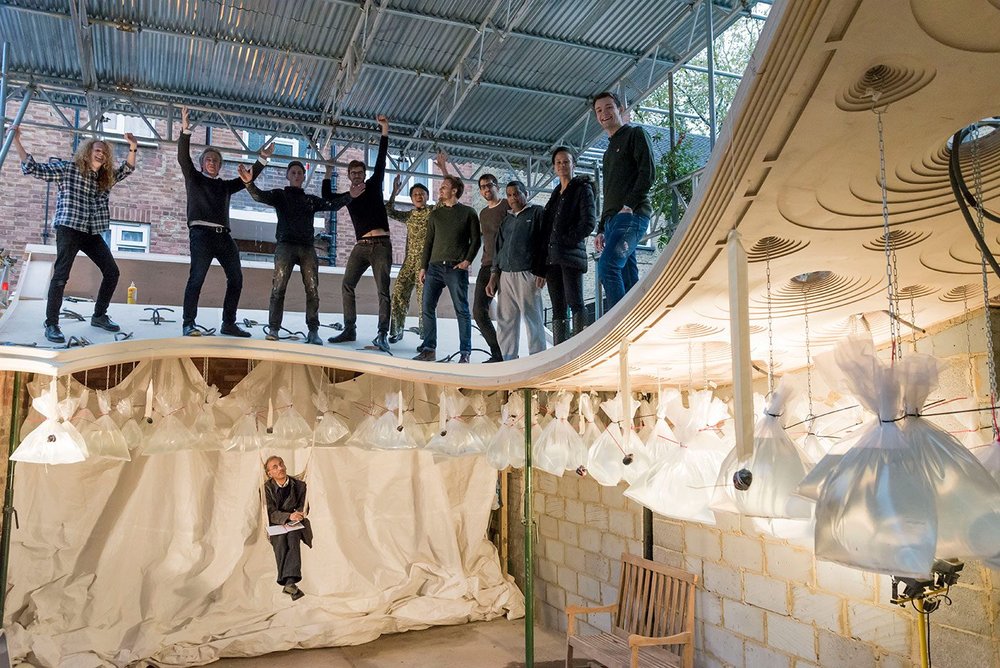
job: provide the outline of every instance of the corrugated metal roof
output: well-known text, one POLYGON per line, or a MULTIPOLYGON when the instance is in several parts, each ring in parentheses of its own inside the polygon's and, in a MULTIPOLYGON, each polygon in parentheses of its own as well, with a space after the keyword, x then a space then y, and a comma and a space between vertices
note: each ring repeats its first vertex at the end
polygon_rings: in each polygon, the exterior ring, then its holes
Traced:
MULTIPOLYGON (((374 115, 389 114, 400 140, 447 141, 472 154, 545 155, 555 143, 590 144, 601 132, 596 123, 585 123, 591 94, 616 86, 633 102, 662 80, 678 57, 692 54, 704 45, 705 0, 636 0, 613 3, 604 0, 548 1, 386 0, 368 3, 351 0, 181 0, 166 2, 138 0, 88 0, 82 41, 78 37, 69 4, 63 0, 9 0, 0 11, 0 39, 11 43, 11 80, 61 86, 60 100, 85 105, 84 93, 130 96, 153 115, 165 115, 167 104, 194 104, 241 113, 240 126, 272 129, 283 115, 318 126, 334 123, 344 137, 375 130, 374 115), (88 60, 93 62, 93 87, 87 88, 88 60), (361 67, 348 67, 357 56, 361 67)), ((741 12, 740 0, 716 0, 713 4, 718 33, 741 12)))

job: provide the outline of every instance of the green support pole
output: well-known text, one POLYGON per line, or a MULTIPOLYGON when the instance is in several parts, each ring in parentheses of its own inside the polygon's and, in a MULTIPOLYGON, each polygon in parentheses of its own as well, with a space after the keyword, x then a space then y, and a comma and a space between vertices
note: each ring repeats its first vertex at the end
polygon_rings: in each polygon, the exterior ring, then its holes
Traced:
POLYGON ((2 533, 0 533, 0 625, 3 625, 7 591, 7 581, 11 534, 11 524, 15 511, 13 504, 14 496, 14 490, 13 486, 16 462, 11 460, 10 456, 15 450, 20 426, 21 390, 21 372, 14 372, 11 406, 11 418, 8 453, 7 472, 5 483, 2 533))
POLYGON ((534 619, 533 610, 534 606, 533 589, 533 546, 532 471, 531 424, 532 412, 531 390, 524 390, 524 424, 525 446, 524 485, 525 490, 524 501, 525 532, 524 536, 525 582, 525 668, 533 668, 534 663, 533 624, 534 619))
POLYGON ((648 560, 653 560, 653 513, 649 508, 643 507, 642 517, 643 531, 643 557, 648 560))

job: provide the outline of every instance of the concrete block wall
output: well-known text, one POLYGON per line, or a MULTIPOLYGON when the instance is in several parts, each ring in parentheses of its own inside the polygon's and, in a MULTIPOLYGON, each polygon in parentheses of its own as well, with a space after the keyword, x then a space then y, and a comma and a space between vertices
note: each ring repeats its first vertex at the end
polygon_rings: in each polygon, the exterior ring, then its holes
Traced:
MULTIPOLYGON (((814 559, 810 539, 784 540, 761 530, 751 519, 718 512, 716 526, 674 520, 654 514, 654 560, 700 575, 696 606, 696 664, 707 668, 904 667, 918 662, 916 611, 890 605, 890 577, 859 571, 814 559)), ((537 515, 535 602, 538 623, 550 629, 566 630, 565 605, 602 605, 616 601, 622 550, 642 555, 642 508, 622 495, 625 487, 607 488, 568 472, 562 479, 536 470, 533 501, 537 515)), ((944 606, 931 616, 932 664, 940 668, 1000 666, 1000 573, 977 563, 967 563, 957 586, 951 590, 952 606, 944 606)), ((594 614, 579 623, 584 632, 608 631, 611 619, 608 614, 594 614)))

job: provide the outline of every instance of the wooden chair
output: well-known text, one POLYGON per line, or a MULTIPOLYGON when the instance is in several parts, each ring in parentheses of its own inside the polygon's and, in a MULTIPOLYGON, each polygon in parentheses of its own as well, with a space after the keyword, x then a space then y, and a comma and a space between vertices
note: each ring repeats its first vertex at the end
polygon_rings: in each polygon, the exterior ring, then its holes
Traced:
POLYGON ((695 591, 698 577, 692 574, 628 554, 623 552, 620 588, 617 603, 598 607, 566 606, 568 620, 566 668, 572 668, 574 648, 589 658, 612 668, 694 668, 695 591), (611 632, 579 636, 576 631, 576 615, 597 612, 614 613, 611 632))

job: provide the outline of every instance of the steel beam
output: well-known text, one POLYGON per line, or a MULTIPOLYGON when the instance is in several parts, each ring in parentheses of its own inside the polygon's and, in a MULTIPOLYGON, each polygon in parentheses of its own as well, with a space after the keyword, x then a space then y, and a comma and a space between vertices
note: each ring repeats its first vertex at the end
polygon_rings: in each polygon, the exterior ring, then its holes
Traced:
POLYGON ((710 147, 714 149, 717 132, 717 127, 715 89, 714 46, 714 27, 713 6, 711 0, 705 0, 706 8, 706 28, 707 44, 706 48, 707 58, 708 95, 709 99, 709 131, 710 147))
POLYGON ((70 0, 70 8, 81 71, 82 84, 85 89, 89 89, 95 86, 97 81, 94 65, 92 38, 86 12, 86 0, 70 0))
POLYGON ((0 144, 5 143, 7 130, 6 115, 6 108, 8 81, 8 61, 9 43, 5 41, 2 44, 2 53, 0 53, 0 108, 0 139, 0 144))

